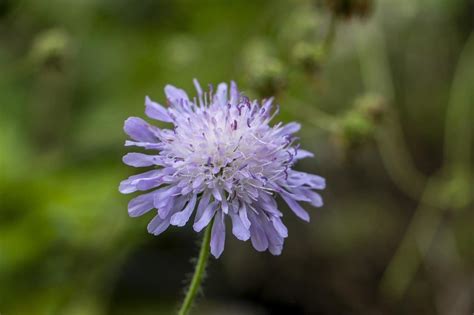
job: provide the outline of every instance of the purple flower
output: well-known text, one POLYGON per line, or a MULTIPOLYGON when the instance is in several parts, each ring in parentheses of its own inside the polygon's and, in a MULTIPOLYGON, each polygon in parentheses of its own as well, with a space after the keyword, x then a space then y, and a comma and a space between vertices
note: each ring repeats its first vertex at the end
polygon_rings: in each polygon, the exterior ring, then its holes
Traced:
POLYGON ((293 165, 300 159, 314 156, 310 152, 300 149, 293 134, 300 129, 299 123, 268 125, 279 110, 271 111, 273 98, 261 102, 251 101, 239 92, 235 83, 231 82, 229 93, 227 84, 221 82, 215 91, 203 92, 198 82, 194 80, 198 96, 190 100, 185 91, 170 85, 165 86, 168 108, 145 97, 145 113, 150 118, 170 124, 171 129, 160 129, 137 117, 130 117, 125 122, 124 129, 131 139, 124 144, 150 150, 151 154, 129 153, 123 157, 124 164, 136 167, 153 167, 153 169, 131 177, 121 182, 119 190, 125 194, 140 191, 149 191, 131 200, 128 206, 129 216, 137 217, 157 208, 155 216, 148 225, 148 231, 157 236, 171 225, 184 226, 195 212, 193 227, 198 233, 214 219, 211 237, 211 253, 217 258, 223 253, 225 239, 226 219, 230 217, 232 224, 232 232, 240 241, 250 240, 257 251, 269 250, 274 255, 280 255, 288 231, 281 219, 283 214, 277 207, 276 196, 279 195, 299 218, 309 222, 309 215, 298 202, 307 202, 316 207, 322 206, 323 202, 321 197, 315 190, 325 189, 325 180, 320 176, 293 170, 293 165))

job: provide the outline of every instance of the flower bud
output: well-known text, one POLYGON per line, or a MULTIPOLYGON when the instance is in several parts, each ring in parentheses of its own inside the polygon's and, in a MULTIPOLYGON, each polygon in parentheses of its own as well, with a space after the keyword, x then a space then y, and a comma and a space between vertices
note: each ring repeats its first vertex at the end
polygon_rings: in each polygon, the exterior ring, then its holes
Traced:
POLYGON ((372 12, 374 4, 373 5, 373 0, 325 0, 328 7, 333 13, 336 16, 340 18, 350 19, 354 16, 361 18, 365 18, 372 12))
POLYGON ((30 60, 32 60, 34 64, 54 70, 60 71, 65 67, 66 61, 72 56, 71 41, 69 36, 63 29, 51 29, 38 34, 34 40, 30 53, 30 60))
POLYGON ((382 122, 386 114, 387 110, 387 106, 386 101, 382 96, 375 94, 366 94, 356 99, 355 102, 354 107, 373 123, 378 124, 382 122))
POLYGON ((300 41, 294 47, 292 51, 292 60, 306 72, 309 74, 317 73, 320 69, 322 63, 326 57, 326 53, 323 46, 319 43, 311 43, 300 41))
POLYGON ((366 94, 356 99, 352 108, 345 113, 339 120, 338 127, 334 133, 334 139, 337 145, 341 150, 345 157, 349 156, 352 152, 357 150, 372 140, 374 136, 377 127, 381 124, 386 113, 386 103, 382 96, 374 94, 366 94))
POLYGON ((255 91, 259 96, 266 97, 278 94, 282 88, 286 86, 286 72, 284 64, 276 57, 271 46, 263 41, 257 41, 250 43, 245 51, 243 59, 244 69, 249 85, 253 87, 255 91))

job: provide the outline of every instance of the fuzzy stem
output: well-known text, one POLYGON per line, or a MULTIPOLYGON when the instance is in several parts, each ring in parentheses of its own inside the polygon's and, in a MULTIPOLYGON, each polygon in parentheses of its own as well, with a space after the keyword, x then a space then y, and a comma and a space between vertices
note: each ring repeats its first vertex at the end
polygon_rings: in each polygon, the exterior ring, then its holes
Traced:
POLYGON ((210 251, 210 244, 211 232, 214 220, 212 220, 208 225, 205 231, 203 238, 199 255, 192 280, 190 285, 187 291, 185 298, 181 307, 178 313, 180 315, 187 315, 192 306, 197 293, 200 287, 205 271, 210 251))

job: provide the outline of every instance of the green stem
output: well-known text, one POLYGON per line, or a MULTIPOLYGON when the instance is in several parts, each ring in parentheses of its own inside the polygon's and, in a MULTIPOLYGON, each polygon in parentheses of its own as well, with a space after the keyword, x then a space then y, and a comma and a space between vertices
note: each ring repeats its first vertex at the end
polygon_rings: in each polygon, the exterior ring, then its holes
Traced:
POLYGON ((325 54, 328 54, 332 47, 334 41, 336 30, 336 17, 333 13, 330 17, 328 28, 324 39, 322 44, 323 50, 325 54))
POLYGON ((180 315, 186 315, 192 307, 194 300, 198 291, 204 275, 210 251, 210 244, 211 232, 214 220, 212 220, 210 224, 206 228, 202 242, 200 252, 191 283, 187 291, 185 298, 181 307, 178 313, 180 315))

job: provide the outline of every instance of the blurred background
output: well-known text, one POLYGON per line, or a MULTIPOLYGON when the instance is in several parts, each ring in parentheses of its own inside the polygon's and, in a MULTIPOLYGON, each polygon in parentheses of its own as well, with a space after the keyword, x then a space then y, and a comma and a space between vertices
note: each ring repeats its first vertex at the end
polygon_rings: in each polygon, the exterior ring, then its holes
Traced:
POLYGON ((0 311, 1 315, 45 314, 85 315, 174 314, 194 266, 189 258, 197 256, 199 237, 191 228, 171 229, 156 238, 145 232, 151 214, 132 219, 126 214, 129 197, 118 194, 118 183, 137 171, 121 163, 124 152, 123 121, 129 116, 143 116, 145 95, 164 103, 163 86, 169 83, 193 92, 192 79, 196 77, 205 85, 235 79, 245 94, 253 98, 275 95, 281 109, 280 120, 302 122, 301 146, 316 153, 316 158, 301 161, 296 168, 326 176, 325 207, 311 210, 311 223, 301 222, 282 205, 290 234, 281 257, 254 251, 250 244, 228 237, 222 258, 211 259, 203 294, 193 314, 237 314, 248 315, 283 314, 419 314, 466 315, 474 313, 474 152, 474 1, 453 0, 235 0, 231 1, 33 0, 0 0, 0 311))

